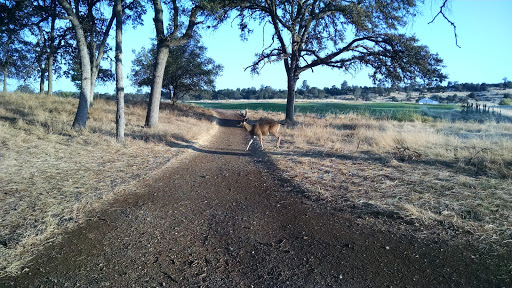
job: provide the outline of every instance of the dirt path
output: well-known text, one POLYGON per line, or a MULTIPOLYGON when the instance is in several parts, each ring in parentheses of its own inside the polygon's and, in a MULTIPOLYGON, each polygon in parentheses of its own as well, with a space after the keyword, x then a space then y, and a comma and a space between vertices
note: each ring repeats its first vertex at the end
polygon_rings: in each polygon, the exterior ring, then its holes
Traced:
POLYGON ((439 241, 428 241, 368 228, 350 214, 332 210, 320 203, 313 203, 302 196, 300 188, 294 187, 292 183, 278 176, 271 164, 256 144, 247 154, 244 150, 247 139, 242 129, 234 127, 236 120, 222 120, 216 137, 206 149, 193 148, 197 151, 178 167, 170 168, 135 188, 137 192, 115 203, 92 220, 65 235, 64 239, 33 260, 19 277, 0 280, 0 286, 25 287, 71 286, 94 287, 155 287, 166 286, 183 287, 194 286, 217 287, 327 287, 511 287, 512 282, 503 275, 507 270, 485 253, 469 247, 455 247, 439 241))

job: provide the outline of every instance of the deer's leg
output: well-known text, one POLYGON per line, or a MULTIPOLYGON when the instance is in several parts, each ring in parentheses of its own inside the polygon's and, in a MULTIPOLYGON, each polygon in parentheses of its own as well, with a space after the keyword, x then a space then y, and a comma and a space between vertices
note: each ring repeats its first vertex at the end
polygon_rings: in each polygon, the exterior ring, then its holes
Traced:
POLYGON ((276 136, 277 138, 277 148, 280 148, 280 143, 281 137, 280 136, 276 136))
POLYGON ((246 149, 246 152, 248 150, 253 141, 256 136, 253 136, 250 141, 246 149))
POLYGON ((262 138, 263 139, 262 135, 258 135, 260 142, 262 150, 264 149, 263 144, 262 138))

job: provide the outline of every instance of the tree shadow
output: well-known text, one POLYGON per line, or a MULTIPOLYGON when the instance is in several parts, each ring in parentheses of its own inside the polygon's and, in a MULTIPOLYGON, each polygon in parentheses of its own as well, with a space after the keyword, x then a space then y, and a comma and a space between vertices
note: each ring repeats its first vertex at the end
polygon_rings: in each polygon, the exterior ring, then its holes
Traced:
MULTIPOLYGON (((274 161, 272 155, 277 156, 288 155, 297 155, 300 157, 322 158, 327 157, 325 153, 311 153, 271 152, 265 152, 259 147, 252 147, 251 154, 254 158, 256 164, 274 176, 274 180, 279 183, 282 187, 287 187, 291 193, 301 196, 316 204, 323 203, 329 209, 346 213, 359 217, 363 216, 369 216, 377 218, 385 218, 401 222, 405 224, 415 224, 413 220, 407 219, 398 212, 369 203, 357 203, 351 200, 347 197, 338 196, 334 202, 316 197, 316 192, 308 189, 291 179, 287 177, 274 161)), ((361 158, 350 155, 333 155, 337 158, 347 160, 358 160, 361 158)), ((382 156, 377 158, 375 154, 373 160, 366 159, 369 161, 382 160, 382 156)))
MULTIPOLYGON (((411 218, 406 218, 397 211, 367 202, 355 202, 347 197, 338 194, 333 201, 320 197, 316 191, 304 187, 287 176, 283 170, 278 166, 272 157, 279 156, 283 156, 287 157, 292 156, 317 159, 326 159, 331 158, 353 162, 365 162, 373 164, 379 164, 392 169, 393 167, 391 155, 384 155, 363 151, 353 154, 342 154, 328 153, 317 151, 300 152, 290 151, 262 151, 259 145, 250 149, 256 164, 273 175, 278 183, 281 183, 282 187, 291 187, 291 192, 307 199, 314 203, 323 203, 332 210, 349 213, 358 217, 365 217, 367 216, 379 219, 388 219, 408 225, 417 225, 419 220, 411 218)), ((398 161, 408 163, 413 167, 416 165, 424 165, 429 166, 433 169, 443 169, 443 167, 451 171, 455 174, 464 174, 470 177, 479 177, 470 171, 460 171, 457 161, 452 161, 440 159, 426 159, 428 160, 410 161, 398 161)))
POLYGON ((12 125, 16 124, 16 123, 18 120, 18 118, 14 117, 0 116, 0 121, 3 121, 8 122, 12 125))
POLYGON ((179 115, 183 116, 190 117, 200 120, 207 120, 218 125, 222 127, 236 127, 242 120, 238 114, 235 110, 217 109, 213 109, 198 108, 194 106, 181 104, 173 105, 169 103, 161 103, 160 109, 164 109, 171 110, 179 115), (216 113, 211 114, 212 109, 216 113))
MULTIPOLYGON (((433 159, 413 160, 402 160, 396 159, 389 155, 375 153, 368 151, 362 151, 352 154, 342 154, 319 151, 294 152, 278 151, 272 151, 267 153, 274 156, 294 156, 306 158, 316 159, 331 158, 345 161, 378 163, 386 167, 391 167, 393 160, 411 165, 421 165, 439 169, 442 168, 452 171, 454 173, 460 174, 469 177, 478 177, 483 175, 482 172, 475 169, 461 169, 459 160, 449 160, 437 158, 433 159)), ((512 166, 511 162, 504 165, 512 166)), ((487 177, 491 177, 493 175, 487 175, 487 177)))
POLYGON ((174 141, 166 141, 165 144, 166 145, 172 148, 185 149, 200 153, 216 155, 233 156, 249 157, 252 156, 248 153, 240 152, 236 152, 231 150, 225 149, 227 150, 215 149, 207 149, 201 148, 192 143, 188 144, 178 142, 174 141))

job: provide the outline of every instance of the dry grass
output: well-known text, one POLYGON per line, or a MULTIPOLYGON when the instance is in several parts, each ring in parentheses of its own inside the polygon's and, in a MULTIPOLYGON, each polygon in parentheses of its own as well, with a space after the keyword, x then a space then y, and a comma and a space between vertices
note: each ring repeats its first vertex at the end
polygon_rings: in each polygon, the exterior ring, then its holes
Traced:
MULTIPOLYGON (((275 161, 288 177, 312 191, 310 196, 315 198, 372 212, 379 212, 383 215, 398 215, 429 227, 442 230, 448 234, 458 231, 469 234, 473 237, 506 243, 512 241, 512 144, 512 125, 490 123, 482 124, 437 122, 433 123, 413 123, 376 120, 363 116, 351 114, 347 115, 319 117, 312 115, 296 115, 299 124, 295 127, 285 127, 282 131, 282 150, 269 146, 269 150, 275 161)), ((254 111, 248 114, 254 119, 269 114, 254 111)), ((271 114, 274 119, 284 119, 283 115, 271 114)))
POLYGON ((216 129, 211 112, 198 108, 161 106, 159 128, 147 129, 142 128, 147 107, 143 104, 126 105, 126 143, 122 145, 115 142, 115 102, 97 100, 91 109, 86 131, 75 132, 71 127, 78 100, 29 95, 0 94, 0 268, 0 275, 15 273, 42 245, 58 236, 60 232, 81 222, 88 211, 97 208, 136 180, 149 176, 188 151, 187 145, 193 145, 214 133, 216 129))

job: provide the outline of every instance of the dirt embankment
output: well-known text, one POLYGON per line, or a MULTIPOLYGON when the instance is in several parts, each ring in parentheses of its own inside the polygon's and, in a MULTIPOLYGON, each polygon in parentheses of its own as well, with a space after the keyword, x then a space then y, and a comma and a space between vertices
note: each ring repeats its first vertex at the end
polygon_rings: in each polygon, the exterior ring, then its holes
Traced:
MULTIPOLYGON (((312 202, 303 196, 304 191, 280 175, 270 160, 254 145, 249 152, 244 151, 247 139, 244 130, 235 127, 237 120, 221 120, 219 130, 211 143, 205 147, 191 147, 195 152, 178 166, 164 170, 153 177, 135 185, 128 196, 113 202, 109 208, 94 215, 94 219, 77 228, 32 261, 18 277, 1 279, 0 286, 14 287, 47 286, 126 287, 193 286, 216 287, 327 287, 511 287, 510 270, 512 262, 510 255, 493 255, 469 246, 461 247, 440 241, 417 238, 370 227, 351 213, 331 209, 322 203, 312 202)), ((390 225, 401 225, 393 220, 385 220, 390 225)))

